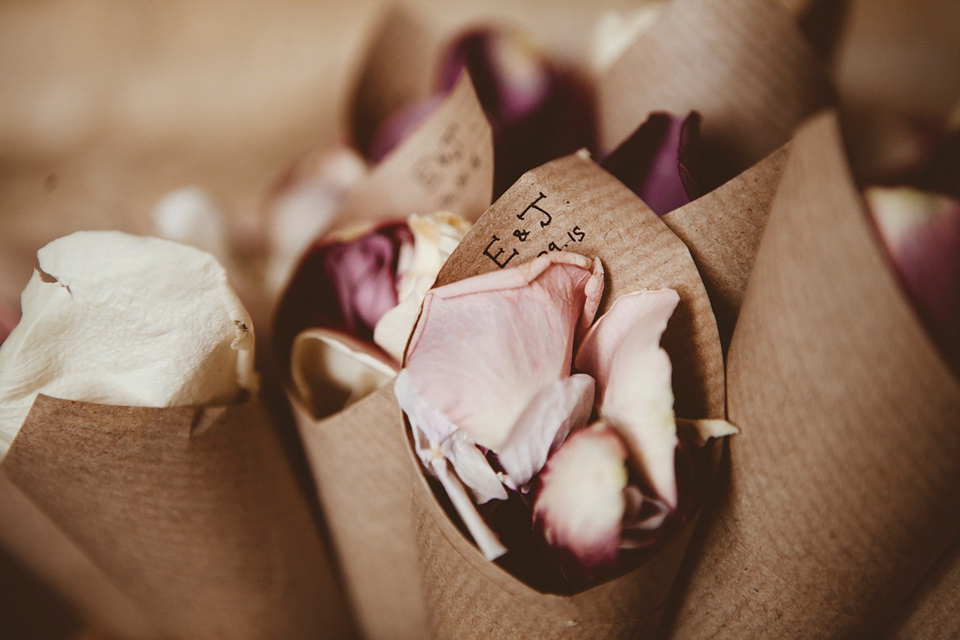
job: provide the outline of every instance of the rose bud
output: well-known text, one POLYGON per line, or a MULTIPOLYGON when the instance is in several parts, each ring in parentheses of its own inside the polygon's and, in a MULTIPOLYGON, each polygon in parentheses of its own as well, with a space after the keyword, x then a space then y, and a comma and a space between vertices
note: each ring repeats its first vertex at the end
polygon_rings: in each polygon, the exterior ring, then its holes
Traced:
POLYGON ((441 62, 440 89, 445 92, 452 89, 464 68, 469 72, 481 104, 493 128, 495 159, 494 198, 498 197, 525 172, 546 162, 584 147, 592 150, 596 144, 596 124, 593 93, 585 79, 574 69, 553 58, 518 29, 486 27, 469 31, 457 38, 449 47, 441 62))
MULTIPOLYGON (((484 274, 431 290, 424 299, 422 311, 408 348, 406 366, 395 383, 398 401, 410 420, 419 457, 450 493, 447 461, 478 503, 507 497, 504 487, 522 490, 570 431, 587 423, 594 403, 594 381, 586 374, 570 375, 573 343, 592 321, 602 295, 603 277, 601 265, 575 253, 552 253, 517 267, 484 274), (496 454, 501 472, 494 471, 485 454, 496 454)), ((483 552, 492 560, 503 551, 484 547, 484 539, 495 538, 476 513, 474 505, 450 496, 483 552)))
POLYGON ((688 203, 699 196, 697 161, 699 153, 699 135, 701 118, 697 112, 692 112, 683 118, 667 113, 654 113, 617 148, 601 162, 601 166, 616 177, 641 198, 657 215, 661 216, 688 203))
POLYGON ((627 509, 628 453, 623 441, 611 427, 601 421, 572 434, 550 458, 539 477, 540 485, 533 509, 533 525, 549 546, 558 552, 560 563, 568 577, 592 581, 596 573, 615 564, 620 549, 622 524, 627 509))
POLYGON ((873 187, 865 190, 864 196, 900 278, 932 336, 953 368, 960 372, 960 200, 943 195, 923 192, 910 187, 887 188, 873 187))
POLYGON ((366 164, 356 151, 344 145, 339 145, 330 149, 311 154, 294 165, 273 189, 264 206, 263 214, 268 244, 267 287, 276 293, 286 283, 297 260, 314 239, 328 230, 343 199, 367 172, 366 164))

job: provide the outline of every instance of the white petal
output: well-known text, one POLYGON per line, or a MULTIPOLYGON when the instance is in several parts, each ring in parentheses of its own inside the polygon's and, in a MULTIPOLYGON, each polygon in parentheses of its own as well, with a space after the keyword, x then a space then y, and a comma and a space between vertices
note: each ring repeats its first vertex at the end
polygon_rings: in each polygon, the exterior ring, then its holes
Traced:
POLYGON ((445 455, 450 461, 457 475, 472 491, 476 503, 481 504, 493 499, 506 500, 508 496, 499 476, 492 468, 482 452, 460 432, 455 432, 441 445, 445 455))

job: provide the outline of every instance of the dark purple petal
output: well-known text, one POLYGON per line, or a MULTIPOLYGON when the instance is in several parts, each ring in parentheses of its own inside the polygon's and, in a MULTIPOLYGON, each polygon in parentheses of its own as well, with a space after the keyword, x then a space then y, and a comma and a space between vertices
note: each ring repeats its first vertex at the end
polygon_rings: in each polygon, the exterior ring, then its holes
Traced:
POLYGON ((282 363, 286 363, 293 340, 300 331, 310 327, 317 327, 344 332, 362 340, 372 342, 373 329, 380 317, 397 303, 396 287, 398 262, 402 248, 413 244, 413 236, 405 222, 394 222, 382 225, 362 235, 348 239, 323 239, 315 243, 304 255, 279 303, 275 323, 275 347, 282 363))
POLYGON ((589 84, 573 69, 550 57, 523 33, 512 28, 483 27, 466 32, 452 42, 441 62, 440 88, 445 92, 453 87, 464 68, 469 71, 480 102, 493 128, 495 157, 494 197, 499 196, 525 172, 548 161, 583 148, 594 149, 596 142, 596 122, 593 93, 589 84))
POLYGON ((697 172, 697 161, 699 153, 700 114, 692 112, 683 118, 666 113, 654 113, 628 138, 601 162, 601 166, 620 180, 643 200, 656 214, 661 216, 688 203, 700 195, 697 172))
POLYGON ((19 314, 14 312, 14 310, 5 308, 0 304, 0 344, 2 344, 19 321, 19 314))
POLYGON ((367 155, 368 161, 372 164, 378 163, 395 148, 412 132, 429 117, 445 97, 441 95, 434 95, 404 107, 387 118, 374 132, 367 155))

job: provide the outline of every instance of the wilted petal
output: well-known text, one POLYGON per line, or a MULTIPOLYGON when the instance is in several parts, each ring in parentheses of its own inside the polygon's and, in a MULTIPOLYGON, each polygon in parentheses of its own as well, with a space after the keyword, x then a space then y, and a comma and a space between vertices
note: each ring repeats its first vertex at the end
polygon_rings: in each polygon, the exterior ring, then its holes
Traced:
POLYGON ((627 451, 617 432, 602 422, 573 433, 550 458, 540 476, 540 489, 534 505, 534 524, 549 545, 559 550, 563 559, 570 555, 588 576, 593 570, 608 566, 616 561, 621 535, 621 525, 627 504, 624 493, 628 476, 626 465, 627 451))
POLYGON ((923 192, 909 187, 891 188, 875 187, 865 190, 864 195, 899 274, 936 341, 955 368, 960 369, 960 201, 947 196, 923 192))
POLYGON ((674 508, 677 502, 677 489, 674 465, 674 454, 677 442, 671 382, 671 364, 665 351, 659 347, 660 338, 679 300, 676 291, 667 289, 658 291, 642 291, 621 296, 606 314, 599 319, 585 337, 576 357, 576 368, 593 376, 597 381, 597 394, 601 417, 620 432, 627 441, 632 455, 638 462, 640 468, 660 497, 674 508))
POLYGON ((373 341, 398 361, 402 361, 403 352, 417 319, 423 298, 435 281, 440 269, 472 225, 457 214, 445 212, 436 212, 431 214, 421 215, 414 214, 408 217, 407 224, 413 235, 413 252, 410 264, 400 267, 401 275, 397 288, 399 304, 381 316, 374 330, 373 341))
POLYGON ((544 465, 550 453, 564 441, 570 432, 587 424, 592 413, 595 387, 593 378, 584 374, 577 374, 549 385, 533 398, 516 422, 498 454, 498 459, 508 478, 508 486, 514 489, 522 488, 544 465))
POLYGON ((641 198, 656 214, 661 216, 688 203, 699 196, 696 162, 699 151, 700 114, 691 111, 685 118, 666 113, 654 113, 626 140, 601 162, 601 166, 615 176, 641 198))
POLYGON ((584 309, 595 308, 602 290, 602 273, 585 256, 559 251, 513 268, 495 271, 438 288, 428 293, 408 350, 406 369, 414 393, 443 415, 478 444, 497 453, 510 431, 533 398, 545 387, 569 375, 573 345, 584 309))
POLYGON ((369 344, 340 332, 318 329, 311 329, 300 334, 294 342, 291 363, 293 381, 301 396, 311 408, 315 418, 321 418, 336 412, 387 383, 396 375, 396 366, 382 353, 369 344))

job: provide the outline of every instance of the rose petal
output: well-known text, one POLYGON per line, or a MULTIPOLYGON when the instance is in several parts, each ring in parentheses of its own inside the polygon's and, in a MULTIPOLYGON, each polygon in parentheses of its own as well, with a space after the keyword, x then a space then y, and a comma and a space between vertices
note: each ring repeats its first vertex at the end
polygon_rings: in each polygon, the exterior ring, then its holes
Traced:
POLYGON ((500 542, 496 535, 486 524, 467 494, 459 480, 448 472, 446 461, 440 458, 432 460, 430 467, 433 473, 440 481, 444 489, 474 540, 488 561, 493 561, 508 551, 500 542))
POLYGON ((699 143, 700 114, 692 112, 683 118, 666 113, 654 113, 628 138, 601 162, 601 166, 616 177, 641 198, 656 214, 661 216, 688 203, 699 195, 696 167, 699 143))
POLYGON ((318 329, 311 329, 302 333, 296 338, 292 350, 291 368, 293 381, 300 395, 311 409, 314 417, 318 419, 334 413, 365 396, 387 383, 396 375, 396 364, 377 349, 366 343, 341 332, 318 329))
POLYGON ((658 291, 643 291, 621 296, 606 314, 599 319, 585 337, 576 357, 576 368, 593 376, 597 381, 598 404, 602 418, 618 430, 625 439, 642 472, 662 499, 674 508, 677 502, 677 490, 674 463, 674 453, 677 442, 671 382, 671 364, 665 351, 659 347, 660 338, 679 300, 676 291, 667 289, 658 291))
POLYGON ((419 127, 439 105, 445 97, 443 94, 434 95, 413 103, 402 108, 391 115, 379 125, 373 135, 367 157, 371 164, 378 163, 403 141, 410 133, 419 127))
POLYGON ((584 309, 595 308, 602 290, 602 272, 585 257, 561 251, 539 258, 518 267, 491 272, 432 290, 424 300, 422 314, 410 342, 406 367, 414 393, 441 413, 480 445, 497 452, 522 412, 543 388, 570 375, 571 352, 584 309))
POLYGON ((547 386, 536 395, 520 416, 498 453, 498 460, 508 477, 507 487, 520 490, 543 467, 550 453, 564 441, 569 433, 587 424, 592 413, 595 387, 593 378, 584 374, 577 374, 547 386))
POLYGON ((549 545, 572 557, 587 572, 615 563, 620 546, 621 526, 627 504, 624 493, 628 476, 626 467, 627 451, 620 438, 612 428, 601 422, 572 434, 550 458, 540 476, 540 489, 534 505, 534 525, 549 545))
POLYGON ((607 11, 601 17, 594 30, 592 53, 592 66, 596 74, 602 74, 611 67, 640 35, 650 29, 659 17, 666 3, 661 0, 646 0, 641 6, 631 9, 627 14, 621 14, 615 11, 607 11))

